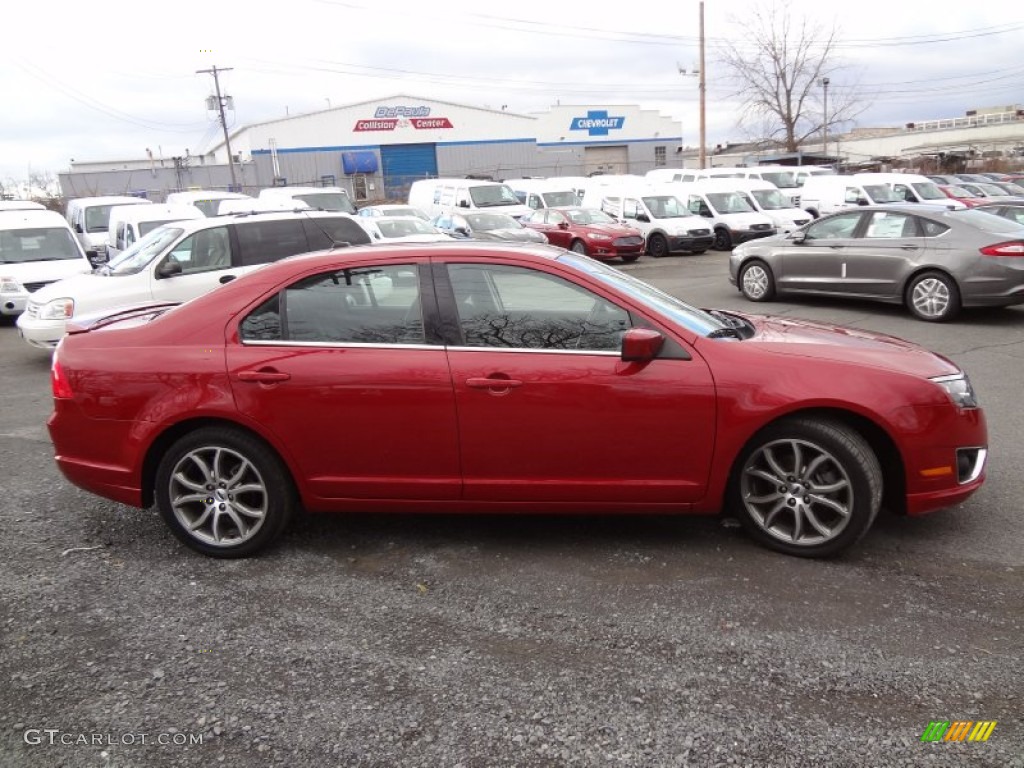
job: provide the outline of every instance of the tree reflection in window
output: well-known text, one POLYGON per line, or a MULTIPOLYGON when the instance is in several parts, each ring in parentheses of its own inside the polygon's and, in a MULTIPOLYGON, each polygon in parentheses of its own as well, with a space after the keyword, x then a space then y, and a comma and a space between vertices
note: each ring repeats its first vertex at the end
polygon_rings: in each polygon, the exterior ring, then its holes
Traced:
POLYGON ((464 342, 466 346, 561 350, 612 351, 619 349, 622 332, 631 326, 629 313, 591 292, 560 278, 537 270, 497 265, 449 265, 449 272, 457 305, 464 342))

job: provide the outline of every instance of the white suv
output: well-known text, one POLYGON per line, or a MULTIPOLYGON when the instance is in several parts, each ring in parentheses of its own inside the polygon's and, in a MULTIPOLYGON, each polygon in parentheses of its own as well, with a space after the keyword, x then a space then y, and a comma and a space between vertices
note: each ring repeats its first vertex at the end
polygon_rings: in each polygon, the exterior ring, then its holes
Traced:
POLYGON ((299 213, 274 212, 179 221, 155 229, 100 270, 56 282, 34 293, 17 323, 22 337, 34 347, 54 348, 64 334, 67 321, 84 314, 110 311, 151 302, 186 302, 264 264, 297 254, 345 244, 370 244, 371 238, 352 216, 340 213, 310 211, 299 213))

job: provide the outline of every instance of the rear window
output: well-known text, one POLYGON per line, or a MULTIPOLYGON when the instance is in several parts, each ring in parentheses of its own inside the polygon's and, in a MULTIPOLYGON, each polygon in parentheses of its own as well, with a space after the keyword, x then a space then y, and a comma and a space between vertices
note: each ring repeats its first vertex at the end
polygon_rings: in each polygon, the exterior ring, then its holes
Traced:
POLYGON ((372 243, 369 235, 355 220, 345 217, 315 217, 309 216, 302 221, 307 236, 310 250, 330 249, 340 243, 346 243, 350 245, 359 245, 372 243))
POLYGON ((356 213, 356 209, 347 195, 341 192, 327 192, 323 193, 312 193, 295 195, 294 199, 300 200, 308 205, 312 208, 330 211, 338 211, 352 214, 356 213))
POLYGON ((947 218, 966 223, 988 233, 999 234, 1021 234, 1021 224, 994 214, 971 209, 964 210, 949 212, 947 218))

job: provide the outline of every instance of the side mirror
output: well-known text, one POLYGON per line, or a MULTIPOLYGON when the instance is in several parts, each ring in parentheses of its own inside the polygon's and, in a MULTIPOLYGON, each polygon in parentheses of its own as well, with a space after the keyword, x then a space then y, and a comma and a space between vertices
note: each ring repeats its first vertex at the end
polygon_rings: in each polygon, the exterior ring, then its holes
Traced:
POLYGON ((795 232, 791 237, 792 242, 799 245, 804 243, 806 238, 806 232, 795 232))
POLYGON ((868 200, 864 197, 859 197, 857 200, 857 205, 862 206, 866 206, 870 204, 868 200))
POLYGON ((563 229, 564 230, 569 228, 569 223, 566 221, 562 221, 557 225, 559 229, 563 229))
POLYGON ((638 213, 634 219, 641 222, 650 223, 651 219, 646 213, 638 213))
POLYGON ((85 254, 91 265, 95 267, 104 264, 108 262, 108 255, 105 253, 101 256, 97 250, 93 249, 85 250, 85 254))
POLYGON ((664 336, 656 331, 643 328, 631 328, 623 334, 621 345, 621 359, 626 362, 648 362, 656 357, 664 343, 664 336))
POLYGON ((469 238, 470 236, 470 230, 466 227, 454 227, 454 232, 457 236, 469 238))
POLYGON ((182 265, 177 260, 169 260, 162 263, 157 269, 157 276, 161 278, 168 278, 183 273, 182 265))
POLYGON ((470 206, 469 201, 467 200, 462 200, 458 202, 458 207, 465 208, 469 208, 470 206))
POLYGON ((84 234, 84 232, 81 224, 77 222, 74 226, 75 233, 84 234))

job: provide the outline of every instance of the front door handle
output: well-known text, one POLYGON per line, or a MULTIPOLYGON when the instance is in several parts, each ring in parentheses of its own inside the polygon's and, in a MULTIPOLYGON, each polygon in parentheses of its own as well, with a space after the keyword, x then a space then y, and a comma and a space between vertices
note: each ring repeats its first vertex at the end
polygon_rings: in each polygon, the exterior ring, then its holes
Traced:
POLYGON ((841 249, 845 247, 844 245, 840 245, 836 244, 837 245, 830 245, 829 247, 832 249, 841 249))
POLYGON ((507 378, 489 377, 475 377, 465 380, 468 387, 480 389, 489 389, 493 391, 501 391, 521 386, 523 381, 507 378))
POLYGON ((275 383, 290 380, 290 374, 267 368, 256 370, 245 370, 238 372, 237 377, 240 381, 260 383, 275 383))
POLYGON ((227 274, 219 277, 219 283, 224 284, 228 283, 234 280, 236 276, 232 274, 227 274))
POLYGON ((904 250, 918 250, 920 246, 916 245, 908 244, 906 244, 899 247, 904 250))

